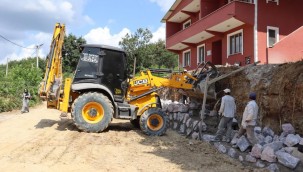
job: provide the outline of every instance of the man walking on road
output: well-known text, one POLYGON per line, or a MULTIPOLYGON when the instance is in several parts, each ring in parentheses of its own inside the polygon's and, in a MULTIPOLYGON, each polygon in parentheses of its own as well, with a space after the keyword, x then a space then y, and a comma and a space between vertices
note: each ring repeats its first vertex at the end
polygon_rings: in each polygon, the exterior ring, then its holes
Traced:
POLYGON ((245 132, 246 132, 248 140, 252 145, 253 146, 258 143, 254 133, 254 129, 256 125, 257 121, 258 112, 259 108, 255 100, 256 100, 256 93, 253 92, 249 94, 249 98, 250 100, 246 106, 244 111, 241 126, 239 130, 238 136, 238 138, 245 134, 245 132))
POLYGON ((31 96, 27 89, 24 89, 24 92, 22 97, 23 103, 21 111, 21 113, 25 113, 29 112, 29 101, 31 97, 31 96))
POLYGON ((222 138, 226 130, 226 142, 230 142, 231 138, 232 127, 233 119, 235 115, 236 109, 235 99, 231 96, 230 95, 231 90, 227 88, 227 89, 224 90, 225 95, 222 97, 221 104, 219 112, 219 115, 222 116, 218 128, 218 130, 215 136, 214 141, 220 141, 222 138))

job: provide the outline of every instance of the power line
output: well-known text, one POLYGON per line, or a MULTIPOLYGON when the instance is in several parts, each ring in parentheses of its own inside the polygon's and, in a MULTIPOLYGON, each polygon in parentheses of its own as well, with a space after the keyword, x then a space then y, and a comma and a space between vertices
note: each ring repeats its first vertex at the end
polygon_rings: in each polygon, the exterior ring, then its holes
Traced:
POLYGON ((25 47, 18 44, 12 41, 1 35, 0 36, 0 37, 9 42, 15 45, 25 49, 36 49, 36 47, 34 48, 25 47))

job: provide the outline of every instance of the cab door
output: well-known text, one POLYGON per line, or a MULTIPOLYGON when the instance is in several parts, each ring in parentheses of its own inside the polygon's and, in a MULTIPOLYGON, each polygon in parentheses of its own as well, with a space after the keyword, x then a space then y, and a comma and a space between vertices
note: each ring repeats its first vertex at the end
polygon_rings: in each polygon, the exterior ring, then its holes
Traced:
POLYGON ((107 50, 105 49, 100 51, 104 51, 104 55, 102 57, 102 73, 103 75, 102 79, 102 83, 108 87, 110 89, 114 96, 115 101, 119 102, 123 102, 125 93, 125 89, 123 88, 123 84, 126 80, 126 56, 124 52, 117 51, 113 50, 107 50))

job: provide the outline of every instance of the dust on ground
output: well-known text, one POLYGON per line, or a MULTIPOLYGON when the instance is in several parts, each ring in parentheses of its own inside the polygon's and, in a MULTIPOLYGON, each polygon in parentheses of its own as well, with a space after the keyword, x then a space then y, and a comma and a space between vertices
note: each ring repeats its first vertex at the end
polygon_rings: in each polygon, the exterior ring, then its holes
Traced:
POLYGON ((96 171, 240 171, 252 171, 251 168, 243 166, 240 162, 220 153, 208 143, 199 141, 189 140, 181 136, 174 131, 169 130, 165 136, 159 137, 150 137, 142 134, 140 130, 133 127, 128 121, 122 120, 114 120, 106 131, 101 133, 87 133, 78 131, 70 119, 61 121, 59 118, 60 111, 47 109, 45 104, 44 104, 31 109, 29 113, 22 114, 18 111, 0 114, 0 171, 96 171))

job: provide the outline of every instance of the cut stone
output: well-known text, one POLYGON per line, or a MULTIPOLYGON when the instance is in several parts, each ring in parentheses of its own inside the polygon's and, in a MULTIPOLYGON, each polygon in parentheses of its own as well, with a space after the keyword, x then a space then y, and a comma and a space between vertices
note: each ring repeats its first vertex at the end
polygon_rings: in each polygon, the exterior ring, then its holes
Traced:
POLYGON ((279 151, 277 151, 276 154, 279 164, 280 162, 283 165, 292 169, 295 169, 298 164, 300 161, 301 160, 285 152, 279 151))
POLYGON ((203 131, 203 132, 207 130, 207 125, 202 121, 200 121, 198 125, 199 129, 199 131, 203 131))
POLYGON ((274 164, 270 164, 266 169, 267 169, 271 172, 279 172, 280 171, 278 166, 276 165, 278 164, 272 163, 274 164))
POLYGON ((189 109, 188 105, 182 104, 180 104, 179 108, 179 112, 186 113, 190 110, 189 109))
POLYGON ((292 154, 293 150, 294 152, 295 147, 285 147, 281 149, 281 151, 285 151, 287 153, 292 154))
POLYGON ((174 122, 173 125, 173 129, 176 130, 180 127, 179 126, 178 122, 174 122))
POLYGON ((174 108, 174 104, 172 103, 168 105, 167 108, 168 113, 169 112, 173 112, 174 108))
POLYGON ((261 134, 257 134, 255 135, 257 140, 260 145, 264 145, 265 143, 265 137, 261 134))
POLYGON ((217 142, 215 143, 214 144, 214 145, 216 148, 220 153, 224 153, 224 155, 227 151, 225 147, 225 146, 218 142, 217 142))
POLYGON ((245 136, 241 136, 238 140, 237 142, 237 146, 239 147, 242 152, 244 152, 250 145, 248 141, 245 136))
POLYGON ((274 131, 268 127, 264 127, 262 131, 263 136, 266 136, 264 137, 269 136, 273 137, 274 135, 274 131))
POLYGON ((212 141, 213 140, 215 136, 213 135, 206 134, 202 136, 202 140, 208 142, 212 141))
POLYGON ((233 158, 236 158, 237 156, 237 152, 234 148, 230 148, 228 151, 228 155, 233 158))
POLYGON ((298 135, 291 134, 287 135, 286 140, 285 138, 284 144, 288 146, 289 147, 291 147, 299 143, 301 139, 302 138, 298 135))
POLYGON ((272 148, 268 146, 267 147, 266 146, 262 152, 261 157, 262 161, 263 160, 270 162, 276 162, 276 156, 273 148, 272 148))
POLYGON ((254 163, 257 162, 256 158, 248 154, 248 155, 245 156, 245 161, 254 163))
POLYGON ((199 133, 197 132, 193 132, 191 136, 193 138, 191 139, 198 140, 199 140, 199 133))
POLYGON ((175 113, 179 112, 179 108, 180 104, 174 104, 173 109, 174 114, 175 113))
POLYGON ((244 161, 243 155, 242 157, 240 154, 239 159, 239 161, 242 162, 244 161))
POLYGON ((188 113, 186 113, 184 114, 183 123, 186 123, 187 121, 190 117, 188 113))
POLYGON ((283 142, 279 141, 275 142, 274 142, 267 144, 266 143, 263 147, 263 149, 266 147, 271 147, 275 152, 279 150, 283 147, 283 142))
POLYGON ((261 134, 262 129, 260 129, 262 128, 258 126, 254 128, 254 132, 257 134, 261 134))
POLYGON ((287 123, 286 124, 282 124, 282 128, 283 132, 285 132, 287 134, 295 134, 295 130, 293 126, 291 125, 293 124, 287 123))
POLYGON ((186 128, 185 124, 181 124, 180 126, 179 133, 181 134, 185 134, 186 130, 186 128))
POLYGON ((265 166, 265 164, 260 161, 259 159, 256 163, 256 166, 260 168, 264 168, 265 166))
POLYGON ((262 151, 263 147, 259 144, 255 144, 252 149, 250 154, 254 157, 257 158, 261 158, 262 151))
POLYGON ((198 125, 199 121, 198 120, 194 120, 192 124, 193 130, 195 131, 199 131, 198 125))
POLYGON ((186 127, 189 128, 191 127, 192 123, 192 119, 190 117, 186 122, 186 127))
POLYGON ((264 140, 265 144, 271 143, 273 140, 274 139, 270 136, 266 136, 264 140))

